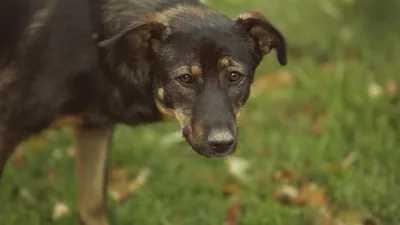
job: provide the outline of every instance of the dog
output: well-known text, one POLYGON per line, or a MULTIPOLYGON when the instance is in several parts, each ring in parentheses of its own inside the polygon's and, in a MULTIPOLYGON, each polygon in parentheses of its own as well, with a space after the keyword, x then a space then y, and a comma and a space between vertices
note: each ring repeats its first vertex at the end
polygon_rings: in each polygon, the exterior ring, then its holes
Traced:
POLYGON ((237 115, 248 99, 256 70, 263 57, 273 50, 281 66, 287 65, 286 42, 281 32, 259 12, 246 12, 233 19, 210 8, 196 0, 156 0, 150 1, 128 0, 4 0, 0 4, 0 177, 9 158, 18 144, 48 128, 67 120, 75 127, 76 171, 78 190, 80 223, 87 225, 107 225, 106 182, 107 161, 115 124, 127 124, 132 126, 176 119, 188 144, 197 152, 206 157, 222 157, 233 153, 237 145, 238 132, 236 124, 237 115))

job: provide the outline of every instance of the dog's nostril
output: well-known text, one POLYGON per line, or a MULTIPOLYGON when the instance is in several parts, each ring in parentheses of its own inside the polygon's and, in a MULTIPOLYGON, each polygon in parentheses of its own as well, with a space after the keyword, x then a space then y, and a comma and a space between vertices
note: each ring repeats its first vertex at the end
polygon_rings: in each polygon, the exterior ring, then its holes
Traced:
POLYGON ((208 136, 207 140, 209 145, 216 151, 219 152, 224 152, 230 149, 230 147, 234 144, 235 140, 235 138, 232 133, 228 129, 224 130, 219 129, 217 130, 212 130, 208 136))

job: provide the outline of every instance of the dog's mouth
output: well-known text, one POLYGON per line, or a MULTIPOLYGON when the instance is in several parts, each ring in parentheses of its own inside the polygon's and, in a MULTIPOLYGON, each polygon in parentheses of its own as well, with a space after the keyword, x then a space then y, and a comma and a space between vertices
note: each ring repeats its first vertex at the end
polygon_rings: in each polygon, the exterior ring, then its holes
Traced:
POLYGON ((209 145, 207 141, 197 138, 193 133, 190 128, 186 127, 184 127, 182 131, 182 133, 187 142, 193 150, 194 150, 201 155, 208 158, 222 157, 227 156, 233 154, 236 150, 237 145, 236 140, 231 144, 230 143, 229 147, 223 146, 214 147, 209 145))

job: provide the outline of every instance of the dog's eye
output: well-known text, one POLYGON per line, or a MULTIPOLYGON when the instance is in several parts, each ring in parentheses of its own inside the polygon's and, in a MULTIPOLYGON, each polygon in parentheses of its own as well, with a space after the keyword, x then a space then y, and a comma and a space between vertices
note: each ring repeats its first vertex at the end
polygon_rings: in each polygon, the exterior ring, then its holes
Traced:
POLYGON ((186 84, 190 84, 194 82, 192 81, 194 81, 192 76, 189 74, 186 74, 179 76, 177 79, 181 82, 186 84))
POLYGON ((228 79, 230 82, 238 82, 243 76, 243 75, 237 72, 230 72, 228 79))

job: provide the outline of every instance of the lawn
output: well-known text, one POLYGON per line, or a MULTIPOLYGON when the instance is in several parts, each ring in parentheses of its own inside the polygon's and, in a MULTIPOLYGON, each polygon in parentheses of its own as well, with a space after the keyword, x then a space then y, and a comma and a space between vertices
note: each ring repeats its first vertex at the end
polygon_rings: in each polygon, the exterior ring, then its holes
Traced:
MULTIPOLYGON (((399 134, 400 96, 397 90, 399 84, 400 32, 395 22, 400 3, 390 0, 380 3, 370 0, 317 0, 268 0, 210 0, 206 3, 233 17, 239 13, 254 10, 262 11, 287 37, 289 48, 289 64, 285 68, 278 65, 274 52, 267 56, 258 70, 252 96, 242 112, 238 150, 231 158, 207 159, 194 152, 179 136, 179 125, 173 122, 162 123, 132 128, 120 125, 115 135, 111 157, 111 190, 122 193, 125 181, 141 177, 143 182, 136 180, 137 190, 121 199, 110 196, 109 205, 113 224, 212 225, 349 225, 400 224, 400 141, 399 134)), ((5 171, 0 189, 0 225, 21 225, 76 224, 77 219, 74 159, 71 149, 71 130, 66 128, 61 130, 49 130, 22 145, 10 161, 5 171), (60 203, 68 208, 68 212, 54 219, 53 211, 60 203)))

